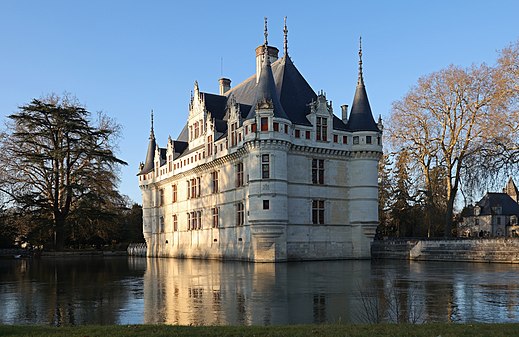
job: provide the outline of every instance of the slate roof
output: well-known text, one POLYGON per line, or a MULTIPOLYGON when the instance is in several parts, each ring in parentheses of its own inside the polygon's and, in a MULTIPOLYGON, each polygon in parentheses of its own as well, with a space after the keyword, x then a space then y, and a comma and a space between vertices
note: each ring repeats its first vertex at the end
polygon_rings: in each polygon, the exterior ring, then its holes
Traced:
POLYGON ((519 204, 512 199, 508 194, 504 193, 499 193, 489 192, 475 205, 481 207, 480 215, 490 215, 494 214, 495 207, 501 207, 501 215, 515 215, 519 216, 519 204))
MULTIPOLYGON (((257 84, 255 74, 251 76, 222 95, 201 92, 206 108, 211 114, 215 122, 216 136, 219 140, 227 134, 227 108, 231 95, 238 104, 241 117, 245 119, 254 117, 257 103, 265 100, 273 102, 275 116, 288 119, 295 125, 312 126, 307 117, 311 110, 310 104, 317 100, 317 95, 293 63, 290 57, 286 54, 271 64, 268 57, 264 59, 261 74, 257 84)), ((351 131, 380 131, 373 117, 360 68, 359 80, 347 125, 339 117, 333 116, 332 126, 334 130, 351 131)), ((153 170, 153 160, 156 144, 154 137, 150 139, 145 165, 139 174, 147 173, 153 170)), ((188 147, 188 129, 186 124, 175 142, 175 154, 185 152, 188 147)))
POLYGON ((359 82, 357 86, 350 114, 348 121, 346 125, 347 130, 352 131, 380 131, 373 117, 368 98, 365 86, 360 74, 359 82))
POLYGON ((154 134, 153 129, 152 129, 150 134, 148 147, 147 151, 146 158, 144 165, 139 173, 140 174, 146 174, 153 171, 154 169, 154 159, 156 147, 156 142, 154 134))

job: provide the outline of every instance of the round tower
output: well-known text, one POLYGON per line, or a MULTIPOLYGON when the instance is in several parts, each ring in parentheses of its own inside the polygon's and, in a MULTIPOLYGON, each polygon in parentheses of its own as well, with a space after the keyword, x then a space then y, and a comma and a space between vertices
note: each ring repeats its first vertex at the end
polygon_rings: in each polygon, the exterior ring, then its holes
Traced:
POLYGON ((378 215, 378 163, 382 155, 382 129, 374 120, 370 106, 363 77, 362 62, 362 48, 360 44, 359 53, 359 76, 353 103, 347 125, 347 129, 352 133, 352 141, 349 164, 347 168, 347 178, 349 190, 348 205, 349 222, 352 227, 352 240, 357 243, 353 248, 353 256, 359 258, 370 258, 370 248, 379 222, 378 215))

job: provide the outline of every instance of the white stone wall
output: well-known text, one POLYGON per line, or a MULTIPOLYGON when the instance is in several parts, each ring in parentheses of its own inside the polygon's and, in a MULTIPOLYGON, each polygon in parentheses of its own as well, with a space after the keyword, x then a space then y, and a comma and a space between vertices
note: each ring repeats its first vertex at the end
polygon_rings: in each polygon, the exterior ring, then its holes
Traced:
MULTIPOLYGON (((141 177, 139 181, 143 198, 143 230, 148 249, 148 256, 159 256, 222 259, 237 259, 268 262, 291 260, 370 258, 370 246, 378 221, 378 161, 383 148, 377 144, 378 132, 350 133, 331 129, 331 119, 326 142, 316 140, 313 128, 312 139, 295 138, 295 129, 300 129, 303 136, 307 127, 289 125, 289 134, 282 125, 279 132, 244 132, 254 121, 240 121, 238 132, 244 135, 235 147, 225 138, 214 143, 215 150, 211 156, 207 155, 207 135, 215 135, 210 128, 189 146, 189 153, 170 161, 174 154, 172 143, 168 143, 167 162, 160 169, 141 177), (312 179, 312 159, 324 160, 324 184, 313 184, 312 179), (312 224, 312 200, 324 200, 324 224, 312 224), (201 197, 188 199, 188 179, 200 178, 201 197), (202 229, 189 230, 187 212, 201 211, 202 229), (261 159, 264 154, 269 154, 270 177, 263 180, 261 159), (244 203, 244 226, 236 226, 237 202, 244 203), (236 188, 236 165, 243 162, 243 186, 236 188), (219 208, 219 228, 212 228, 212 207, 219 208), (212 175, 214 171, 218 172, 219 193, 212 193, 212 175), (172 201, 172 185, 177 185, 177 202, 172 201), (177 215, 178 231, 173 230, 173 215, 177 215), (352 135, 359 135, 359 144, 351 144, 352 135), (373 144, 365 144, 366 135, 372 136, 373 144), (269 200, 269 210, 262 209, 264 200, 269 200), (160 204, 160 189, 164 190, 163 204, 160 204), (164 230, 160 227, 161 216, 164 220, 164 230), (350 140, 343 144, 343 135, 350 140), (334 133, 339 141, 334 142, 334 133)), ((197 102, 196 97, 191 105, 190 121, 208 118, 197 102)), ((322 101, 315 112, 325 117, 331 107, 322 101)), ((271 116, 269 121, 287 124, 287 120, 279 120, 271 116)), ((156 150, 155 163, 159 161, 160 151, 156 150)), ((229 123, 238 117, 235 112, 229 123)))

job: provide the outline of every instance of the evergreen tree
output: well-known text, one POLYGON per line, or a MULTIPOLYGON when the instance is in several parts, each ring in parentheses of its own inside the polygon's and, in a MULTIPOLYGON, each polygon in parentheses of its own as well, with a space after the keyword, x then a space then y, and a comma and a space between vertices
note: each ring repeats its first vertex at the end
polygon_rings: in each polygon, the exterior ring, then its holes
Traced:
MULTIPOLYGON (((101 113, 95 123, 91 118, 91 113, 78 103, 76 99, 67 95, 60 97, 52 95, 44 99, 34 99, 28 104, 20 107, 18 112, 8 116, 10 122, 0 145, 0 163, 4 170, 0 180, 0 189, 10 197, 9 201, 23 210, 24 215, 34 219, 32 231, 46 234, 48 240, 54 243, 55 249, 62 249, 72 233, 72 228, 69 218, 79 217, 87 200, 96 200, 99 204, 108 204, 119 198, 117 190, 117 174, 119 165, 126 163, 114 155, 114 147, 119 127, 115 122, 101 113)), ((104 212, 105 208, 100 207, 97 211, 104 212)))

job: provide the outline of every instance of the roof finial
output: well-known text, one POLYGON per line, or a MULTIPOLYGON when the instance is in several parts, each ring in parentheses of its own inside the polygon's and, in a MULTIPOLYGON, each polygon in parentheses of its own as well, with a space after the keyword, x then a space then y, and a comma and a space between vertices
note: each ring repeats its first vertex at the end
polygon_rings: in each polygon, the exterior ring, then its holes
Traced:
POLYGON ((152 108, 151 111, 151 126, 150 135, 150 139, 154 139, 154 113, 152 108))
POLYGON ((287 18, 285 15, 284 20, 284 27, 283 31, 284 35, 284 55, 287 56, 288 54, 288 31, 286 21, 287 23, 287 18))
POLYGON ((364 85, 363 75, 362 62, 362 38, 360 35, 359 40, 359 73, 358 84, 360 85, 364 85))
POLYGON ((264 44, 266 48, 268 44, 268 32, 267 21, 267 17, 264 17, 264 35, 265 37, 264 44))

